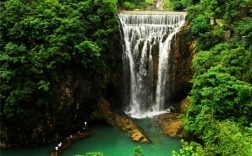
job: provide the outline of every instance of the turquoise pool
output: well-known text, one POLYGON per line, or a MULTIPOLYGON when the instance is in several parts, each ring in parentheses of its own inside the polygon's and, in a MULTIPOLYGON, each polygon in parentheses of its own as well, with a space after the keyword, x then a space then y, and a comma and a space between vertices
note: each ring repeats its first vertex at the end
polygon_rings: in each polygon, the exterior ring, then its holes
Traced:
MULTIPOLYGON (((168 137, 162 133, 159 127, 153 119, 141 119, 136 121, 142 129, 144 129, 145 133, 149 136, 152 141, 153 142, 145 144, 133 142, 129 139, 129 135, 125 133, 116 128, 114 128, 103 123, 94 123, 90 125, 90 129, 92 136, 88 138, 79 141, 70 146, 65 152, 60 155, 63 156, 70 156, 83 155, 88 152, 102 152, 106 156, 129 156, 133 155, 133 148, 140 145, 142 149, 145 156, 171 156, 172 150, 179 151, 180 147, 180 139, 168 137)), ((33 148, 22 148, 2 150, 1 152, 1 156, 25 156, 29 155, 36 156, 49 156, 51 151, 55 147, 56 143, 45 146, 33 148)))

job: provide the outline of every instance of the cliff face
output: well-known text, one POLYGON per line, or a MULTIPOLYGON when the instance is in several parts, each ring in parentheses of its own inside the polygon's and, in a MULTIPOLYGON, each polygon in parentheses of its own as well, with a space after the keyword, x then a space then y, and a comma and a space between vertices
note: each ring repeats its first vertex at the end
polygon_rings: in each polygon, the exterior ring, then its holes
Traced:
POLYGON ((170 62, 172 66, 170 70, 171 76, 170 78, 172 82, 172 94, 173 100, 178 101, 179 101, 185 98, 188 94, 192 87, 189 81, 190 81, 193 75, 192 62, 194 54, 195 48, 195 44, 194 42, 189 40, 188 37, 189 28, 189 24, 187 21, 184 26, 181 28, 179 32, 174 39, 175 44, 173 44, 171 48, 172 48, 170 56, 170 62))
POLYGON ((76 131, 79 128, 81 128, 84 118, 88 116, 95 109, 96 99, 96 94, 95 85, 92 78, 89 74, 85 75, 72 67, 61 69, 58 73, 59 75, 57 80, 53 85, 52 83, 51 96, 50 100, 51 105, 44 110, 37 108, 30 108, 33 113, 29 120, 25 121, 14 121, 3 119, 1 119, 1 141, 0 148, 21 146, 32 145, 36 146, 57 140, 76 131))
MULTIPOLYGON (((115 109, 121 108, 121 91, 122 67, 121 50, 118 35, 111 37, 111 44, 110 49, 107 49, 107 53, 102 56, 107 66, 105 70, 98 76, 97 73, 90 71, 85 71, 72 63, 69 64, 57 70, 57 78, 52 85, 51 92, 51 98, 47 97, 51 104, 45 111, 38 108, 30 108, 34 115, 30 121, 24 121, 20 122, 7 120, 1 118, 1 129, 0 134, 1 138, 0 143, 0 148, 15 147, 30 145, 36 146, 57 140, 79 130, 83 127, 83 121, 89 119, 91 114, 97 107, 97 99, 100 94, 104 95, 115 109), (101 81, 96 81, 97 76, 100 77, 101 81)), ((32 105, 32 103, 28 105, 32 105)))
POLYGON ((108 53, 106 55, 105 60, 106 58, 106 63, 108 67, 105 73, 104 74, 104 78, 106 82, 105 91, 105 97, 111 105, 113 111, 114 110, 122 110, 123 104, 122 106, 123 88, 123 69, 122 56, 123 50, 122 45, 122 41, 120 37, 120 33, 118 31, 118 33, 111 37, 111 39, 109 45, 108 53))
POLYGON ((97 86, 93 80, 92 73, 82 73, 75 69, 71 68, 61 73, 62 77, 60 79, 57 84, 54 85, 53 89, 53 93, 56 93, 53 100, 54 106, 53 104, 52 110, 49 110, 50 113, 48 115, 51 120, 50 122, 53 123, 56 129, 54 131, 62 135, 66 135, 77 129, 82 127, 83 120, 88 118, 88 117, 95 108, 97 100, 96 99, 98 93, 96 89, 97 86))
MULTIPOLYGON (((104 81, 103 92, 98 93, 97 87, 98 83, 94 80, 95 74, 91 72, 86 72, 74 66, 69 66, 59 70, 58 72, 59 78, 53 85, 52 90, 52 98, 49 99, 52 103, 48 110, 37 110, 34 107, 34 119, 36 122, 32 126, 28 126, 22 123, 16 124, 15 121, 5 121, 1 119, 1 140, 0 147, 5 147, 31 145, 38 145, 57 140, 74 132, 82 127, 83 120, 88 119, 93 111, 97 109, 98 95, 101 94, 107 99, 111 106, 111 111, 119 111, 123 109, 122 101, 123 87, 122 49, 120 41, 119 33, 116 35, 111 37, 110 49, 107 49, 107 53, 103 56, 107 66, 107 68, 103 74, 99 75, 104 81)), ((193 42, 187 40, 186 37, 189 25, 187 23, 176 36, 175 43, 172 47, 171 60, 169 61, 173 64, 171 77, 173 81, 173 99, 180 100, 186 97, 191 88, 189 81, 192 77, 192 68, 191 68, 194 49, 194 46, 193 42)), ((154 51, 154 59, 158 57, 154 51)), ((155 71, 158 65, 154 64, 154 69, 155 71)))

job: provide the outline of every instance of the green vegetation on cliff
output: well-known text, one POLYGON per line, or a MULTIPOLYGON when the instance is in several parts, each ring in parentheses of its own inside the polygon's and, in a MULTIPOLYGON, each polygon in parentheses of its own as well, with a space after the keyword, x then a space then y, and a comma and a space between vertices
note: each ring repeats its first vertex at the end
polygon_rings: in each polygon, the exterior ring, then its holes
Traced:
MULTIPOLYGON (((30 127, 28 134, 37 126, 37 122, 41 120, 54 105, 53 100, 52 86, 57 83, 62 75, 61 71, 71 66, 78 68, 89 76, 96 82, 96 89, 100 91, 106 66, 104 60, 109 49, 108 45, 111 35, 118 31, 117 5, 130 9, 137 8, 143 8, 152 1, 142 0, 122 0, 118 2, 114 0, 48 0, 38 1, 16 0, 6 0, 0 2, 0 39, 1 45, 0 49, 1 73, 0 95, 1 105, 1 121, 12 124, 16 129, 30 127)), ((194 76, 192 81, 193 87, 191 93, 191 103, 184 118, 184 128, 186 132, 188 141, 184 142, 180 154, 172 153, 177 155, 252 155, 252 33, 252 4, 251 0, 228 0, 224 1, 216 0, 166 0, 165 4, 175 10, 181 10, 187 8, 189 21, 191 25, 190 34, 190 39, 196 41, 196 52, 193 64, 194 76)), ((135 152, 142 153, 137 147, 135 152)))
POLYGON ((83 73, 93 73, 88 75, 96 82, 97 91, 101 88, 105 66, 104 61, 104 57, 108 50, 108 43, 112 34, 118 30, 117 9, 117 0, 48 0, 38 1, 16 0, 7 0, 0 3, 0 31, 1 51, 0 55, 1 63, 1 92, 0 96, 1 104, 1 121, 17 123, 16 128, 23 128, 30 127, 30 129, 37 125, 37 121, 41 120, 45 115, 53 106, 52 100, 55 96, 52 92, 52 86, 56 84, 62 76, 61 72, 70 66, 81 70, 78 70, 83 73))
POLYGON ((139 9, 143 9, 147 7, 148 7, 148 5, 152 4, 153 0, 118 0, 118 4, 120 8, 128 10, 139 9))
POLYGON ((189 6, 197 4, 200 1, 198 0, 118 0, 119 7, 123 9, 130 10, 138 9, 153 10, 160 10, 158 9, 165 10, 171 10, 180 11, 185 9, 189 6), (161 8, 157 8, 157 6, 159 7, 161 8), (156 4, 159 3, 158 5, 156 4))
POLYGON ((252 155, 252 63, 252 26, 251 21, 252 9, 252 5, 251 1, 243 0, 234 1, 230 0, 225 1, 209 0, 202 0, 196 5, 188 8, 188 15, 191 25, 190 33, 191 39, 196 41, 196 54, 193 62, 194 76, 192 81, 193 85, 191 93, 191 106, 187 109, 187 113, 184 117, 184 128, 190 141, 189 143, 183 141, 183 149, 181 149, 180 154, 174 153, 174 155, 240 155, 247 156, 252 155))

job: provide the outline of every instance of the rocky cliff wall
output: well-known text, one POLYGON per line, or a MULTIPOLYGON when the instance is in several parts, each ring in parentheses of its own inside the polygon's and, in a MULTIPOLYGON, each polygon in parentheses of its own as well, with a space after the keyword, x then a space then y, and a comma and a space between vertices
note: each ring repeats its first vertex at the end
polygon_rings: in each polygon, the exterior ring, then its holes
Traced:
MULTIPOLYGON (((119 33, 114 36, 111 36, 110 48, 107 49, 107 53, 103 56, 108 68, 100 76, 104 82, 103 90, 98 91, 97 85, 99 85, 94 79, 95 76, 93 72, 87 72, 72 65, 66 66, 58 71, 58 79, 54 83, 52 89, 52 98, 50 100, 52 104, 47 110, 37 110, 34 107, 34 120, 36 120, 35 124, 28 127, 24 124, 20 123, 18 125, 13 121, 5 121, 1 119, 1 138, 0 147, 7 147, 33 145, 43 144, 57 140, 70 134, 81 128, 84 120, 87 120, 92 112, 97 109, 98 95, 101 94, 107 99, 111 106, 111 110, 116 112, 120 111, 124 107, 122 104, 123 85, 122 46, 119 33)), ((173 47, 174 51, 171 55, 173 67, 172 78, 174 81, 173 98, 177 100, 181 100, 187 95, 191 88, 189 81, 192 77, 192 68, 191 68, 194 49, 194 45, 192 41, 188 41, 186 36, 188 32, 189 25, 187 23, 176 36, 176 41, 173 47)))
POLYGON ((35 146, 46 143, 55 141, 72 133, 81 128, 84 118, 87 118, 95 108, 97 102, 96 99, 97 92, 96 88, 96 84, 94 84, 92 74, 80 72, 79 70, 74 67, 69 66, 69 67, 60 69, 58 72, 58 79, 52 85, 51 94, 51 98, 47 98, 50 100, 50 106, 47 107, 47 109, 31 108, 33 115, 29 121, 13 121, 9 120, 1 119, 1 139, 0 148, 27 146, 31 145, 35 146))
POLYGON ((173 100, 178 101, 182 100, 183 99, 187 96, 190 91, 192 86, 190 82, 189 82, 192 78, 193 75, 192 62, 195 50, 195 45, 194 41, 189 40, 189 29, 190 25, 187 21, 185 24, 176 35, 173 40, 174 40, 175 44, 172 44, 172 48, 170 56, 170 61, 169 61, 171 65, 170 78, 172 82, 172 94, 173 100))
POLYGON ((108 52, 105 59, 108 67, 105 73, 104 74, 104 78, 106 82, 105 91, 105 98, 107 99, 111 106, 113 111, 117 111, 122 110, 123 104, 122 106, 123 88, 123 68, 122 57, 123 49, 122 45, 123 45, 121 37, 119 32, 110 38, 112 39, 110 40, 108 52))
MULTIPOLYGON (((121 52, 122 54, 119 33, 111 37, 110 48, 106 50, 102 57, 106 65, 105 70, 101 73, 97 75, 97 72, 83 70, 73 63, 63 66, 57 70, 57 79, 53 82, 51 90, 51 98, 48 97, 50 104, 45 111, 38 108, 30 108, 34 115, 32 118, 33 124, 27 123, 31 121, 24 121, 17 123, 17 121, 7 121, 1 118, 1 129, 0 134, 1 138, 0 143, 0 148, 27 146, 33 145, 35 146, 55 141, 72 133, 77 131, 83 127, 83 121, 89 119, 91 112, 97 109, 97 104, 99 95, 104 95, 114 109, 118 111, 121 106, 121 94, 122 65, 121 52), (94 80, 99 77, 100 81, 94 80)), ((33 106, 32 101, 29 105, 33 106)))

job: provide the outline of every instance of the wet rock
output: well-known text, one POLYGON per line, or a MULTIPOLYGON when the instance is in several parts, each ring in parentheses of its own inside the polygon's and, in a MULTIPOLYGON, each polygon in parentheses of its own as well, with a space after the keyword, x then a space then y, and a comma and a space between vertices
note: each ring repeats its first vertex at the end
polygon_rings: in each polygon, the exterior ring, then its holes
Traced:
MULTIPOLYGON (((52 97, 47 97, 51 105, 47 108, 41 105, 39 108, 35 107, 31 107, 27 113, 26 120, 19 118, 18 116, 11 119, 5 118, 6 117, 1 118, 0 142, 6 144, 0 146, 2 148, 29 146, 36 146, 52 142, 59 139, 73 131, 75 131, 80 128, 80 123, 83 123, 83 117, 84 115, 88 116, 95 108, 94 107, 95 103, 97 103, 95 95, 97 91, 93 88, 96 88, 92 78, 89 74, 82 73, 75 69, 71 67, 67 67, 67 69, 62 67, 62 71, 58 71, 60 75, 55 82, 51 84, 51 91, 52 97)), ((27 104, 29 106, 33 106, 34 101, 30 101, 32 102, 27 104)))
POLYGON ((186 97, 190 91, 192 86, 193 85, 189 82, 192 78, 193 74, 192 62, 195 52, 196 46, 195 42, 190 39, 188 33, 189 35, 190 24, 186 21, 185 25, 184 26, 180 28, 180 30, 176 35, 176 37, 174 37, 174 44, 171 45, 170 60, 168 61, 172 64, 172 68, 170 70, 170 78, 172 82, 170 86, 172 86, 171 93, 172 99, 177 100, 175 101, 180 101, 186 97))
POLYGON ((164 127, 165 129, 166 134, 170 135, 168 136, 177 137, 182 137, 182 134, 180 133, 182 130, 182 122, 178 120, 175 120, 170 123, 164 126, 166 127, 164 127))
POLYGON ((94 120, 105 120, 105 122, 112 126, 116 127, 128 133, 133 141, 142 142, 142 143, 146 142, 150 142, 148 138, 144 134, 141 130, 127 115, 123 114, 118 114, 111 111, 110 106, 110 105, 106 99, 102 97, 99 101, 98 104, 98 109, 92 113, 91 118, 94 120))
POLYGON ((182 130, 183 132, 183 128, 182 123, 178 118, 177 120, 178 114, 176 113, 170 113, 168 114, 162 114, 158 116, 158 122, 162 128, 165 134, 166 134, 172 137, 181 137, 179 138, 183 137, 182 130))
POLYGON ((133 133, 131 137, 133 141, 140 142, 144 137, 142 133, 138 132, 134 133, 133 133))
POLYGON ((8 147, 7 146, 5 143, 0 143, 0 149, 4 149, 8 147))

